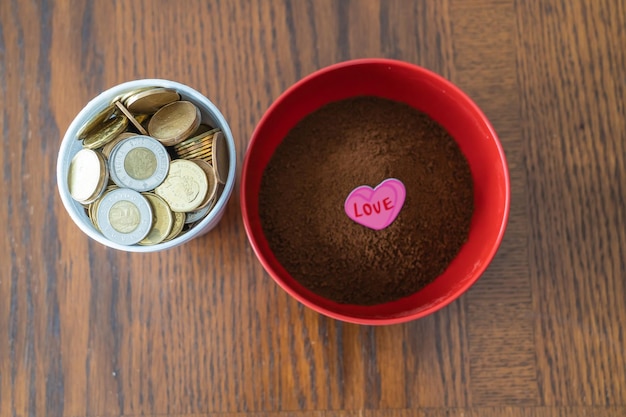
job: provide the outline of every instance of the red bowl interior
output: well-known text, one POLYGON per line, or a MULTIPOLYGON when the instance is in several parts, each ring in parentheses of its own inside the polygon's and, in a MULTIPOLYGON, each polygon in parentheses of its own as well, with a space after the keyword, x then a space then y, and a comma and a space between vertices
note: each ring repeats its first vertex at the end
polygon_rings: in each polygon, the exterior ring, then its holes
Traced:
POLYGON ((504 153, 494 130, 480 109, 459 89, 443 78, 425 69, 405 62, 382 59, 361 59, 336 64, 313 73, 292 86, 275 101, 264 115, 253 133, 243 164, 241 192, 242 212, 245 228, 250 242, 263 267, 282 288, 305 305, 327 316, 350 322, 364 324, 392 324, 422 317, 439 309, 456 299, 476 281, 486 268, 497 251, 505 230, 509 212, 510 196, 509 176, 504 153), (276 148, 287 134, 305 115, 330 102, 358 95, 372 95, 404 102, 427 114, 444 126, 457 142, 468 161, 474 182, 474 197, 475 209, 467 242, 443 274, 422 290, 412 295, 393 302, 371 306, 362 306, 339 304, 313 293, 294 280, 275 258, 263 233, 258 211, 258 198, 262 174, 276 148))

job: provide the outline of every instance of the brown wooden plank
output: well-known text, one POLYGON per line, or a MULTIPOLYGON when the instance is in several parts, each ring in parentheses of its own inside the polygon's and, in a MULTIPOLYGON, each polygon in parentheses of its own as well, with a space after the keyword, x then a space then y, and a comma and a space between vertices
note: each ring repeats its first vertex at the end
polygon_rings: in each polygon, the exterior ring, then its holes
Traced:
POLYGON ((49 50, 50 20, 46 8, 34 3, 19 5, 3 3, 0 7, 2 18, 2 56, 1 85, 3 106, 2 117, 2 190, 3 200, 1 220, 6 220, 1 245, 0 278, 3 282, 1 296, 3 319, 0 376, 0 386, 3 392, 0 399, 0 413, 9 415, 48 406, 52 412, 63 410, 57 393, 62 391, 62 359, 60 353, 60 308, 57 290, 59 282, 56 272, 59 249, 55 235, 57 224, 54 196, 55 180, 50 173, 54 172, 56 148, 54 140, 41 140, 58 136, 58 130, 51 116, 49 50), (39 380, 37 387, 32 383, 39 380))
MULTIPOLYGON (((208 416, 227 417, 284 417, 288 416, 299 417, 499 417, 503 416, 512 417, 567 417, 571 416, 584 417, 622 417, 626 411, 624 406, 602 407, 503 407, 444 408, 400 409, 366 410, 333 410, 325 411, 321 410, 303 411, 268 412, 232 412, 201 414, 172 414, 167 417, 204 417, 208 416)), ((160 415, 146 415, 146 417, 159 417, 160 415)))
POLYGON ((535 405, 539 399, 533 335, 533 308, 528 266, 528 229, 523 140, 519 118, 519 97, 517 75, 515 70, 516 50, 515 38, 511 28, 515 26, 515 10, 512 2, 489 3, 456 1, 451 6, 454 28, 454 40, 456 76, 455 81, 475 100, 490 120, 499 136, 506 154, 511 180, 511 209, 506 234, 496 257, 485 274, 467 294, 469 346, 470 350, 472 403, 484 405, 513 404, 535 405))
POLYGON ((624 281, 626 243, 624 179, 626 175, 625 154, 625 106, 626 54, 623 47, 626 41, 626 13, 623 2, 600 1, 596 2, 573 1, 543 3, 517 2, 518 61, 522 91, 522 121, 526 146, 531 228, 530 252, 533 296, 537 313, 535 320, 535 339, 542 401, 546 404, 576 405, 624 404, 626 392, 626 372, 624 330, 626 323, 626 288, 624 281))

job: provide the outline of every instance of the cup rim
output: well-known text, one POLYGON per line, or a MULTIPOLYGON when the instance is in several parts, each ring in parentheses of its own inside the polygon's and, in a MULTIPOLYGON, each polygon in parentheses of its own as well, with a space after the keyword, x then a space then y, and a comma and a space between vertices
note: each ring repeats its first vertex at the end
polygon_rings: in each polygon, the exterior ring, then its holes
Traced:
POLYGON ((233 137, 229 126, 223 115, 214 103, 194 88, 178 82, 164 79, 148 78, 127 81, 113 86, 103 91, 90 100, 73 119, 65 132, 58 151, 56 172, 57 178, 57 188, 65 210, 81 231, 94 240, 108 247, 122 251, 129 252, 150 253, 169 249, 183 244, 201 235, 204 230, 215 226, 222 216, 234 188, 236 171, 236 151, 233 137), (91 226, 86 224, 83 218, 79 216, 76 210, 78 203, 71 198, 65 177, 66 173, 65 167, 71 147, 76 139, 77 132, 82 127, 89 115, 107 106, 113 99, 130 90, 150 86, 173 88, 197 102, 202 103, 218 123, 224 134, 229 154, 229 172, 221 195, 216 204, 208 215, 190 231, 169 241, 150 246, 130 245, 122 245, 111 241, 98 232, 91 226))
POLYGON ((241 209, 245 232, 252 248, 257 258, 265 270, 280 287, 302 304, 317 312, 332 318, 350 323, 366 325, 389 325, 402 323, 422 318, 443 308, 457 299, 471 287, 480 277, 492 261, 500 246, 505 233, 508 222, 510 209, 510 175, 504 150, 495 130, 485 114, 469 96, 453 83, 440 75, 421 66, 403 61, 384 58, 359 58, 332 64, 317 70, 304 77, 286 89, 265 111, 253 132, 243 161, 240 191, 241 209), (448 94, 452 93, 463 100, 465 106, 482 121, 490 133, 490 137, 497 150, 499 161, 502 167, 504 188, 503 214, 497 236, 482 265, 473 272, 472 277, 463 284, 458 286, 445 297, 429 305, 420 311, 389 318, 367 318, 339 313, 315 303, 304 297, 283 280, 280 272, 274 269, 261 249, 254 233, 248 208, 249 199, 247 193, 251 157, 250 150, 259 139, 259 133, 278 107, 300 88, 314 79, 328 73, 348 67, 370 65, 387 65, 391 67, 404 68, 419 73, 439 85, 444 86, 448 94))

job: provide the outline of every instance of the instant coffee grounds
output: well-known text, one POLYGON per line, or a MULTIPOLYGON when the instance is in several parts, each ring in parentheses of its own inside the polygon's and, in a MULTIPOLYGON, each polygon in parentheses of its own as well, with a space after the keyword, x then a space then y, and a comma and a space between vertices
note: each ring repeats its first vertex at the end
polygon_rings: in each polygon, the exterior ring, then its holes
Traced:
POLYGON ((440 275, 456 255, 467 238, 473 210, 473 185, 468 163, 455 142, 445 129, 427 115, 403 103, 376 97, 364 96, 330 103, 308 115, 291 130, 275 151, 263 174, 259 198, 259 213, 264 233, 275 256, 293 278, 315 293, 340 303, 370 305, 389 302, 415 293, 440 275), (353 221, 344 209, 346 199, 356 187, 366 185, 373 188, 390 178, 402 181, 406 190, 404 204, 395 219, 386 227, 376 230, 353 221))

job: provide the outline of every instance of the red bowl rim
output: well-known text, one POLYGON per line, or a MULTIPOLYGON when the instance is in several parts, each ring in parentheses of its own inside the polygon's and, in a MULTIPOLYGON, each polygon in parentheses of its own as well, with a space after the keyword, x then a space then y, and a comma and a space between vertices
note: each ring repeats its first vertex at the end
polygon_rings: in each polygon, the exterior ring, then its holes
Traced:
POLYGON ((485 115, 472 99, 453 83, 438 74, 418 65, 398 60, 382 58, 360 58, 341 62, 319 69, 301 79, 286 89, 267 109, 256 126, 253 132, 245 154, 242 170, 240 194, 241 209, 245 232, 255 254, 265 270, 279 286, 298 301, 313 310, 332 318, 351 323, 367 325, 391 325, 415 320, 431 314, 453 302, 469 289, 480 277, 492 261, 500 246, 508 223, 510 207, 510 177, 506 157, 501 143, 495 130, 485 115), (465 101, 466 106, 480 118, 488 129, 498 151, 499 159, 502 165, 505 190, 504 211, 498 235, 483 265, 475 271, 472 278, 439 301, 416 313, 390 318, 367 318, 351 316, 335 312, 311 302, 292 289, 271 266, 261 251, 253 235, 246 194, 250 155, 249 150, 258 139, 258 133, 266 122, 287 97, 304 84, 321 75, 349 66, 366 66, 369 65, 388 65, 396 67, 403 67, 420 73, 442 85, 449 91, 453 92, 465 101))

